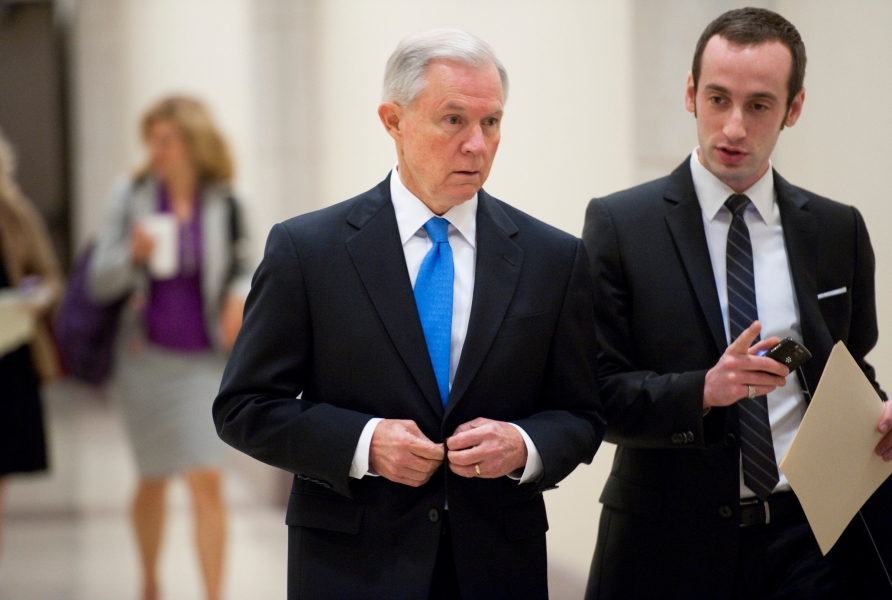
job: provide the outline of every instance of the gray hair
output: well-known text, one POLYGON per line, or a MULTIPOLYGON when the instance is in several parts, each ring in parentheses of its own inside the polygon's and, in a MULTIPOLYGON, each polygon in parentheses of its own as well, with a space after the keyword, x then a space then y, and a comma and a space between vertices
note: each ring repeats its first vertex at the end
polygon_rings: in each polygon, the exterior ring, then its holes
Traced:
POLYGON ((472 34, 456 29, 435 29, 414 35, 402 40, 387 62, 384 79, 383 92, 383 101, 409 106, 427 86, 426 71, 431 62, 438 59, 456 62, 474 67, 482 67, 490 64, 496 67, 501 81, 503 102, 507 100, 508 90, 508 78, 506 70, 489 45, 472 34))

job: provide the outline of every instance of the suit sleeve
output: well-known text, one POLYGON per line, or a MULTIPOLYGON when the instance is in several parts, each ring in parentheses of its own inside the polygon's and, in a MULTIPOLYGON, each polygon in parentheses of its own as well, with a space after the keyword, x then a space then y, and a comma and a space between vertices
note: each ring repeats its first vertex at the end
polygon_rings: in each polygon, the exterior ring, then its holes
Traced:
POLYGON ((865 357, 874 347, 878 339, 875 291, 875 258, 867 229, 863 218, 859 211, 853 207, 855 224, 856 260, 852 294, 852 313, 847 348, 859 365, 882 399, 886 400, 887 396, 876 380, 876 373, 874 367, 865 361, 865 357))
POLYGON ((219 393, 213 405, 213 416, 219 436, 230 445, 263 462, 321 483, 346 496, 350 496, 349 471, 358 440, 364 427, 372 416, 322 403, 315 403, 298 397, 305 391, 312 369, 312 336, 311 319, 300 260, 289 233, 283 225, 275 225, 269 236, 264 257, 254 276, 252 287, 246 302, 244 321, 226 367, 219 393))
POLYGON ((513 421, 529 435, 538 450, 543 466, 542 478, 537 482, 537 491, 550 488, 570 474, 581 462, 590 463, 604 436, 605 422, 598 394, 597 367, 598 344, 594 331, 594 315, 591 283, 588 274, 588 261, 583 244, 577 240, 573 263, 556 329, 551 343, 543 384, 539 409, 528 418, 513 421))
POLYGON ((605 439, 612 443, 641 448, 691 448, 692 444, 682 445, 672 441, 690 431, 697 446, 704 446, 704 421, 702 406, 706 370, 678 373, 658 373, 641 369, 636 363, 636 339, 631 320, 632 291, 623 271, 622 255, 612 218, 608 209, 601 200, 596 198, 591 201, 586 212, 583 239, 588 252, 594 289, 596 327, 601 350, 599 357, 601 396, 608 424, 605 439))

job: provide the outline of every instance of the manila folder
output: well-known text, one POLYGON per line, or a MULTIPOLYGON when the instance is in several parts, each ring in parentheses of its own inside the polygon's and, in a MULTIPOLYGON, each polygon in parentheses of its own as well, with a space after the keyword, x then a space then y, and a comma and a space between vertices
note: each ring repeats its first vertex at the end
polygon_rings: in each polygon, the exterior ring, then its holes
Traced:
POLYGON ((798 431, 780 466, 801 504, 822 552, 826 555, 863 505, 892 472, 892 462, 886 462, 873 451, 883 436, 876 428, 883 412, 883 404, 877 393, 843 343, 835 345, 798 431))

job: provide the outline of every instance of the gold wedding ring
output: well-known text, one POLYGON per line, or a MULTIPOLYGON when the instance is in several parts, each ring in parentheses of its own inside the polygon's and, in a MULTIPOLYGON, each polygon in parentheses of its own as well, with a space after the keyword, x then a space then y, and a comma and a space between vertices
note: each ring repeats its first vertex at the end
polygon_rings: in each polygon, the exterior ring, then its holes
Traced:
POLYGON ((752 385, 748 385, 748 399, 752 399, 756 397, 756 390, 755 386, 752 385))
POLYGON ((478 463, 477 465, 475 462, 474 468, 477 476, 481 476, 482 475, 481 470, 478 463))

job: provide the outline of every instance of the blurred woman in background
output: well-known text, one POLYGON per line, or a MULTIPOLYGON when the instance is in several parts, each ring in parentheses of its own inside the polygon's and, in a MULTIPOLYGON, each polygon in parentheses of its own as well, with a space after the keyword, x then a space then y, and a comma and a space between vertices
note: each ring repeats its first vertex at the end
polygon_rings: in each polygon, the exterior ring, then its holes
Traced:
POLYGON ((97 301, 110 302, 131 294, 131 308, 124 311, 114 381, 139 468, 140 480, 133 504, 132 515, 142 564, 144 600, 159 598, 157 566, 164 518, 166 485, 171 476, 183 474, 194 504, 196 544, 208 599, 219 600, 221 592, 226 528, 220 468, 224 448, 215 431, 210 410, 226 365, 224 353, 231 348, 239 328, 250 276, 245 256, 244 226, 230 187, 234 169, 229 149, 204 106, 194 98, 168 97, 149 109, 142 120, 141 131, 149 156, 144 169, 114 186, 104 230, 98 240, 89 271, 89 290, 97 301), (166 237, 150 224, 163 214, 173 225, 166 237), (159 255, 174 259, 166 267, 157 266, 159 255))
POLYGON ((58 299, 62 286, 59 266, 43 221, 32 203, 22 195, 14 180, 14 153, 4 137, 0 133, 0 290, 15 288, 20 292, 21 308, 37 320, 31 342, 0 352, 0 535, 2 531, 3 500, 5 476, 14 473, 47 470, 47 460, 44 425, 39 392, 40 381, 55 378, 58 369, 47 317, 58 299))

